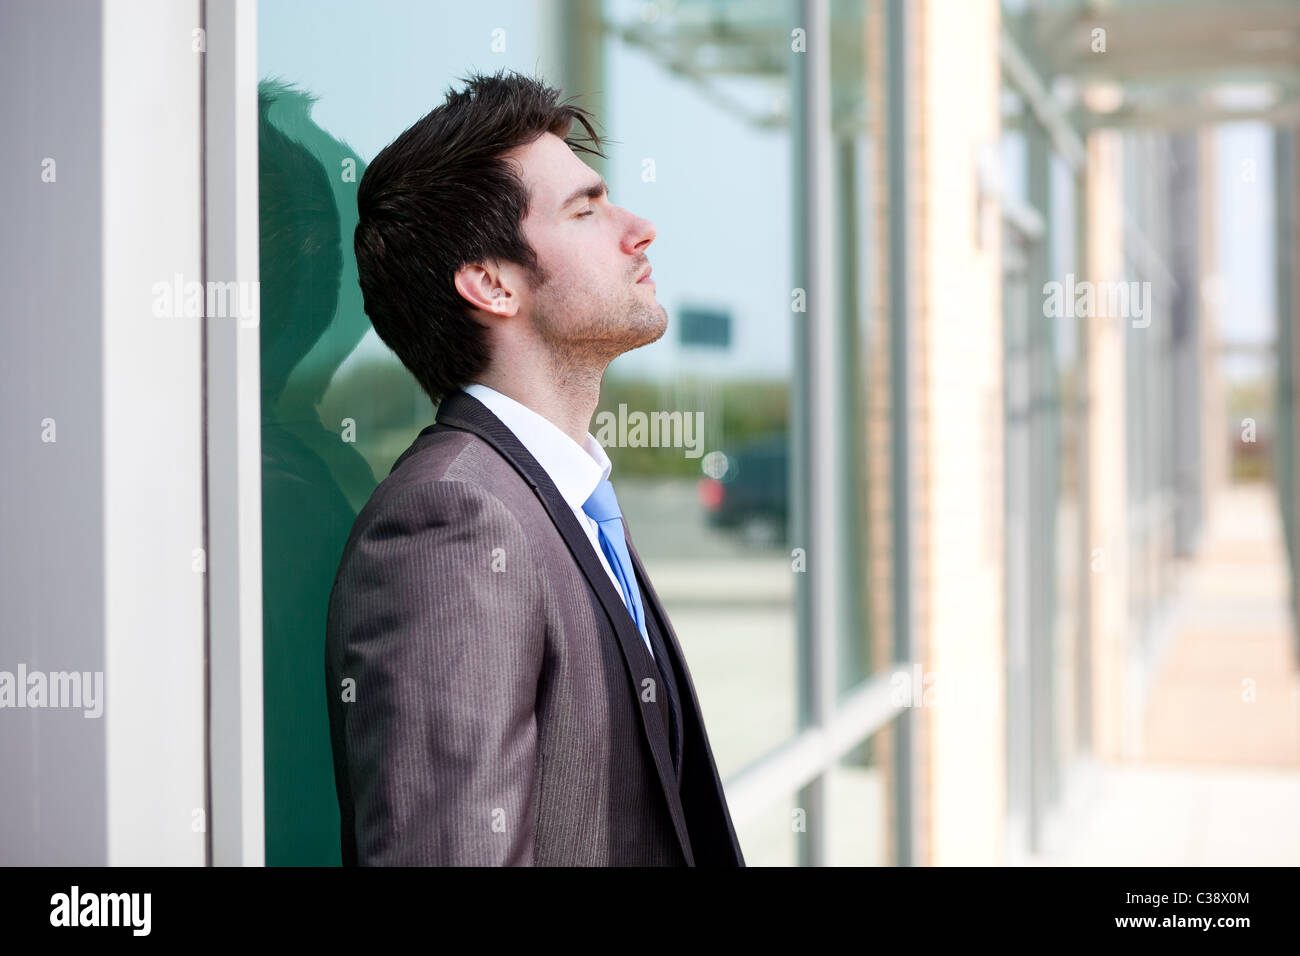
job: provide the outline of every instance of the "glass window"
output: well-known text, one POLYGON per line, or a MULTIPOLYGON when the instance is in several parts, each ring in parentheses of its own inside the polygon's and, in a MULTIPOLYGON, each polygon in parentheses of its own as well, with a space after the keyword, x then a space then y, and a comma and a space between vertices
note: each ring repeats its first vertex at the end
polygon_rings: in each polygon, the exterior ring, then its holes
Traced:
POLYGON ((340 863, 338 808, 324 699, 323 644, 329 594, 344 544, 357 512, 419 430, 433 421, 434 409, 414 380, 372 330, 363 308, 351 241, 357 218, 355 191, 366 165, 383 146, 442 99, 443 91, 468 69, 531 71, 538 52, 538 8, 531 4, 481 3, 457 8, 451 22, 445 6, 397 1, 366 6, 364 30, 358 30, 358 9, 352 3, 263 0, 259 5, 261 288, 263 496, 265 796, 267 864, 311 865, 340 863))
POLYGON ((610 422, 612 473, 633 539, 672 618, 698 690, 720 774, 731 775, 792 736, 798 728, 795 574, 789 553, 790 400, 793 346, 791 212, 793 206, 788 75, 766 63, 772 49, 727 36, 719 20, 751 36, 789 20, 785 4, 729 5, 708 21, 695 3, 663 8, 647 22, 646 4, 608 2, 604 10, 617 38, 604 49, 609 150, 606 175, 616 202, 654 221, 659 235, 648 251, 670 326, 661 340, 618 357, 605 375, 597 418, 610 422), (648 446, 626 421, 679 413, 693 440, 648 446), (691 70, 673 70, 674 61, 690 57, 691 70))
MULTIPOLYGON (((655 222, 657 236, 648 253, 670 325, 662 339, 617 358, 607 370, 591 432, 606 445, 625 518, 686 654, 720 773, 729 780, 802 730, 801 670, 806 657, 794 604, 803 577, 792 549, 792 402, 800 377, 794 338, 799 312, 794 281, 798 207, 790 46, 797 8, 791 2, 650 4, 626 0, 548 5, 488 1, 457 8, 398 0, 367 6, 363 31, 352 3, 261 0, 258 38, 261 109, 263 520, 267 862, 337 864, 339 824, 322 687, 325 616, 337 562, 356 514, 435 410, 365 317, 352 248, 357 186, 369 161, 470 71, 536 73, 597 113, 607 157, 582 157, 606 177, 613 201, 655 222)), ((835 319, 852 329, 842 359, 859 389, 843 395, 852 528, 864 530, 867 343, 884 314, 872 306, 871 229, 884 221, 871 184, 880 182, 879 129, 869 128, 862 4, 834 3, 832 155, 836 179, 835 319)), ((842 562, 847 625, 831 638, 841 695, 858 689, 887 651, 867 641, 866 533, 854 533, 842 562)), ((743 844, 747 858, 795 863, 799 855, 789 812, 777 799, 785 839, 743 844)), ((854 763, 826 769, 834 793, 856 794, 854 763)))

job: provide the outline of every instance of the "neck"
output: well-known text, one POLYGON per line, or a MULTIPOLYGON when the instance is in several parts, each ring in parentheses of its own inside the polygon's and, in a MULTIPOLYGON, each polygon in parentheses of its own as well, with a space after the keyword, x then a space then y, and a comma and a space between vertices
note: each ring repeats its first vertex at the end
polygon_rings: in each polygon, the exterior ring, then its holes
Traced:
POLYGON ((562 430, 579 445, 583 444, 589 431, 591 420, 598 404, 603 368, 572 365, 551 360, 511 363, 508 371, 505 363, 493 365, 475 380, 499 392, 543 416, 562 430))

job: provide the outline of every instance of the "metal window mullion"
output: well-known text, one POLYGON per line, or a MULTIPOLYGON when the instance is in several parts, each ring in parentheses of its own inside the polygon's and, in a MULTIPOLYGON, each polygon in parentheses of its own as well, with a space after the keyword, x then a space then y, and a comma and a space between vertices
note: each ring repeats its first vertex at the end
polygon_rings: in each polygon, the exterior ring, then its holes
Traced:
MULTIPOLYGON (((209 646, 209 809, 207 826, 211 865, 263 865, 265 861, 262 617, 260 324, 242 317, 213 317, 206 323, 205 504, 208 528, 209 646)), ((207 47, 203 62, 205 89, 203 115, 206 170, 202 200, 207 280, 255 284, 259 281, 258 114, 256 57, 257 11, 255 0, 237 0, 231 3, 205 3, 207 47)))
MULTIPOLYGON (((842 553, 840 445, 836 425, 842 412, 838 407, 838 328, 835 320, 830 97, 830 20, 827 0, 800 0, 798 15, 806 36, 806 53, 796 54, 795 91, 801 106, 795 134, 796 218, 800 240, 795 251, 797 277, 806 294, 802 371, 803 402, 800 426, 806 438, 803 461, 807 522, 806 634, 805 713, 812 728, 828 728, 835 714, 837 637, 844 604, 837 563, 842 553)), ((802 864, 816 866, 825 864, 829 846, 829 800, 827 775, 835 760, 831 760, 804 789, 799 800, 807 812, 807 837, 800 850, 802 864)))
POLYGON ((1052 800, 1054 769, 1054 612, 1053 588, 1056 563, 1054 550, 1055 492, 1053 480, 1051 401, 1053 362, 1051 324, 1044 314, 1042 288, 1050 273, 1048 250, 1054 213, 1050 195, 1050 142, 1047 131, 1032 121, 1026 125, 1028 205, 1041 214, 1044 234, 1028 248, 1027 302, 1029 363, 1029 499, 1030 555, 1029 624, 1030 776, 1029 835, 1031 852, 1041 852, 1045 823, 1052 800))
MULTIPOLYGON (((887 140, 889 196, 888 229, 889 240, 891 493, 893 569, 894 661, 907 662, 916 658, 912 630, 912 559, 911 482, 912 474, 911 435, 910 302, 908 278, 912 229, 908 211, 914 188, 907 166, 913 119, 908 108, 911 22, 913 11, 907 0, 889 0, 887 11, 887 73, 888 131, 887 140)), ((910 867, 920 855, 916 816, 913 811, 917 708, 905 710, 898 720, 895 752, 896 864, 910 867)))
MULTIPOLYGON (((1076 574, 1080 613, 1077 630, 1076 661, 1076 692, 1078 723, 1077 749, 1081 755, 1091 755, 1093 750, 1092 705, 1092 591, 1095 582, 1091 567, 1093 498, 1090 468, 1091 454, 1090 422, 1094 413, 1091 390, 1091 367, 1093 359, 1087 322, 1078 322, 1075 329, 1079 356, 1076 393, 1078 404, 1075 412, 1077 421, 1076 490, 1079 512, 1076 522, 1080 543, 1078 567, 1076 574)), ((1088 227, 1088 177, 1086 161, 1076 172, 1073 180, 1075 192, 1075 231, 1074 258, 1077 274, 1086 277, 1094 276, 1089 255, 1090 233, 1088 227)))

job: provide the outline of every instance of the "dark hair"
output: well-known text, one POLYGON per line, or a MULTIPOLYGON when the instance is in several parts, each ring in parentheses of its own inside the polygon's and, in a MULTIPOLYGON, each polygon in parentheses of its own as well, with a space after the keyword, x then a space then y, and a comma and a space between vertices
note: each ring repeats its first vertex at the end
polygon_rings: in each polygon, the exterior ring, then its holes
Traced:
POLYGON ((365 171, 357 192, 359 219, 353 239, 365 309, 378 335, 396 354, 436 405, 449 392, 479 375, 490 359, 485 329, 454 285, 454 274, 463 265, 492 258, 521 264, 536 277, 540 272, 536 254, 526 240, 522 225, 528 209, 528 192, 515 167, 502 158, 503 152, 531 143, 548 132, 562 137, 573 150, 603 155, 588 112, 559 98, 559 92, 532 78, 503 71, 491 76, 469 74, 464 90, 450 89, 445 100, 381 151, 365 171), (568 138, 574 119, 582 125, 586 140, 568 138))

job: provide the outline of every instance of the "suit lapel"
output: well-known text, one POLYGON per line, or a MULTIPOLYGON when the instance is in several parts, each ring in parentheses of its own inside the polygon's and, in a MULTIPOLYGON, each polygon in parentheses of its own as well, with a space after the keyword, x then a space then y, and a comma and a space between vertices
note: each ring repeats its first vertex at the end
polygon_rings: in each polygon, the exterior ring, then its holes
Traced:
MULTIPOLYGON (((726 823, 727 839, 736 857, 740 857, 739 843, 725 798, 725 792, 703 724, 703 717, 689 671, 685 664, 684 656, 668 616, 657 594, 629 534, 628 548, 636 573, 642 581, 644 604, 658 620, 663 641, 668 647, 670 666, 677 666, 676 681, 681 708, 684 713, 688 707, 699 727, 700 738, 713 789, 716 793, 722 816, 726 823)), ((681 750, 685 749, 684 739, 681 750)))
MULTIPOLYGON (((670 725, 673 729, 674 736, 673 743, 674 771, 680 793, 684 743, 683 718, 681 708, 678 672, 681 668, 675 668, 667 643, 667 630, 663 623, 666 617, 657 601, 652 599, 648 577, 642 564, 634 557, 633 568, 644 606, 648 637, 653 645, 656 662, 663 672, 672 712, 670 725)), ((630 555, 634 549, 625 516, 623 520, 624 530, 630 555)))
MULTIPOLYGON (((656 676, 640 662, 653 662, 621 596, 615 589, 568 504, 547 474, 513 433, 486 406, 464 391, 456 390, 445 397, 438 407, 436 424, 472 432, 492 445, 533 488, 597 596, 615 630, 627 669, 630 690, 640 704, 640 679, 656 676)), ((694 862, 667 735, 661 720, 653 719, 642 703, 639 707, 643 730, 651 749, 673 823, 688 864, 694 862)), ((637 571, 645 578, 638 559, 633 557, 637 571)))

